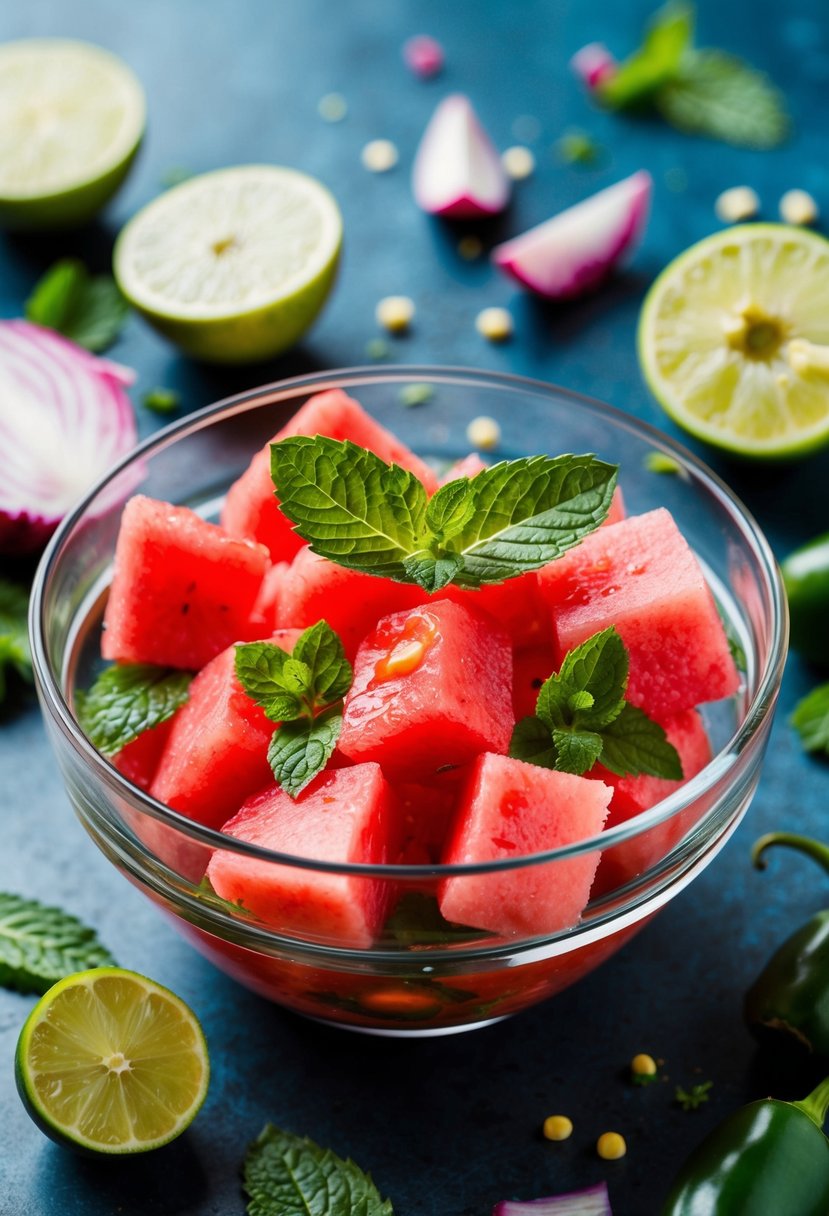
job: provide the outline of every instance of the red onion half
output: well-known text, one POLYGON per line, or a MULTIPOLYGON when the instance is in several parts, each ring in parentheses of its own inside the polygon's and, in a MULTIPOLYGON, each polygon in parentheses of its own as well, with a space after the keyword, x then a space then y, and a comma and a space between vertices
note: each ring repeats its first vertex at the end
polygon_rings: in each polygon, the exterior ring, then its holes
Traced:
POLYGON ((495 1206, 492 1216, 612 1216, 606 1182, 601 1182, 595 1186, 579 1191, 527 1201, 503 1201, 495 1206))

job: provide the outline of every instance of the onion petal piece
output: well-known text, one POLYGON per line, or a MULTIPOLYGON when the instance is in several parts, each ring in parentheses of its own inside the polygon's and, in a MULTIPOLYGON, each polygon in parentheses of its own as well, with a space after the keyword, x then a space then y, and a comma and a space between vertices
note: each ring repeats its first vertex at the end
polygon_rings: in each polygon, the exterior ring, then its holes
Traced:
POLYGON ((492 261, 521 284, 540 295, 552 299, 572 298, 598 286, 626 253, 630 252, 646 226, 653 180, 644 169, 597 193, 530 230, 496 247, 492 253, 492 261))
POLYGON ((612 1216, 606 1183, 603 1181, 595 1186, 574 1192, 527 1201, 502 1201, 494 1207, 492 1216, 612 1216))
POLYGON ((468 98, 461 94, 453 94, 444 99, 436 108, 422 137, 414 162, 412 184, 415 200, 424 211, 454 219, 466 219, 497 214, 506 207, 510 196, 510 184, 497 151, 482 126, 468 98))
POLYGON ((22 554, 40 550, 70 507, 123 455, 135 445, 137 436, 134 413, 123 387, 135 379, 132 370, 96 356, 54 332, 23 320, 0 321, 0 552, 22 554))

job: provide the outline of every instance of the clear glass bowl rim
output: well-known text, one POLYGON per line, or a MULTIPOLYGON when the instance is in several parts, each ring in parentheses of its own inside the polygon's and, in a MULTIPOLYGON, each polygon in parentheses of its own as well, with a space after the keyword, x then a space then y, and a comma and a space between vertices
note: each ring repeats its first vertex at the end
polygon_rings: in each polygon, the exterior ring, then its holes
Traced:
POLYGON ((437 878, 500 872, 563 860, 597 850, 605 850, 641 834, 675 816, 712 789, 734 763, 773 711, 787 654, 788 628, 787 602, 778 566, 768 543, 752 515, 715 472, 689 450, 653 426, 600 401, 550 383, 513 374, 451 366, 390 364, 329 370, 293 377, 240 392, 200 409, 150 435, 105 474, 59 525, 40 561, 34 579, 29 611, 29 629, 35 676, 44 697, 63 734, 100 780, 135 809, 204 845, 272 863, 345 876, 404 879, 437 878), (217 418, 287 401, 301 393, 334 388, 356 388, 367 382, 401 383, 414 380, 435 384, 466 385, 533 394, 568 401, 615 427, 629 432, 670 457, 726 511, 751 550, 764 579, 764 591, 771 608, 771 633, 767 658, 759 676, 756 691, 737 730, 722 750, 692 779, 644 813, 599 834, 544 852, 478 863, 447 865, 387 865, 331 862, 272 851, 198 824, 154 799, 130 783, 91 744, 79 726, 52 671, 46 645, 45 600, 48 586, 67 538, 101 490, 131 465, 174 443, 178 438, 209 426, 217 418))

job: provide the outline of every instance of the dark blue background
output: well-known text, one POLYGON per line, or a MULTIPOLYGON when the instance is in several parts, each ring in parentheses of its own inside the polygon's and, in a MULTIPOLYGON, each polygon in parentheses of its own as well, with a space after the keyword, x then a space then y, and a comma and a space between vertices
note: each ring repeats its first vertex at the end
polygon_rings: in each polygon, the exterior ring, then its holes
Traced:
MULTIPOLYGON (((111 354, 138 371, 134 400, 156 384, 179 389, 188 412, 234 391, 299 372, 364 362, 377 300, 387 294, 410 294, 419 309, 411 335, 391 341, 392 357, 405 362, 468 365, 536 376, 594 395, 674 432, 642 385, 634 351, 635 322, 644 290, 670 257, 717 227, 712 201, 723 188, 745 182, 757 188, 770 220, 784 189, 805 186, 829 213, 826 143, 829 33, 824 0, 704 0, 699 16, 700 42, 737 51, 772 73, 789 97, 796 133, 783 149, 759 154, 680 136, 660 124, 594 113, 565 65, 576 48, 597 37, 621 55, 634 46, 651 0, 520 0, 502 4, 473 0, 280 0, 148 0, 129 6, 114 0, 7 0, 0 12, 0 38, 72 34, 120 52, 143 80, 149 99, 149 131, 134 174, 100 224, 79 234, 0 239, 0 316, 15 316, 40 273, 58 256, 76 252, 103 270, 120 224, 157 193, 170 169, 199 171, 234 163, 269 161, 306 169, 331 186, 345 214, 346 247, 340 280, 322 319, 300 348, 268 366, 220 371, 190 363, 133 318, 111 354), (655 177, 654 207, 648 233, 630 269, 595 296, 557 309, 526 299, 483 261, 464 263, 455 252, 456 235, 421 215, 410 198, 408 173, 417 140, 436 101, 453 89, 468 92, 499 147, 514 143, 513 122, 528 114, 539 121, 536 176, 516 187, 512 208, 488 236, 516 232, 643 166, 655 177), (437 81, 417 81, 400 64, 404 38, 425 30, 445 43, 448 68, 437 81), (561 166, 551 148, 571 125, 587 129, 606 149, 595 170, 561 166), (486 344, 473 329, 477 311, 489 304, 507 304, 516 319, 515 340, 501 347, 486 344), (400 147, 400 165, 387 175, 371 176, 359 163, 365 142, 389 137, 400 147), (320 96, 341 91, 349 105, 346 121, 329 126, 316 113, 320 96)), ((503 1196, 529 1198, 608 1178, 616 1216, 652 1216, 680 1159, 733 1106, 766 1092, 799 1097, 815 1074, 759 1054, 740 1021, 741 994, 773 945, 829 898, 826 881, 805 862, 781 856, 764 877, 749 868, 748 846, 760 831, 784 826, 826 835, 827 770, 803 756, 785 718, 815 676, 791 659, 763 780, 749 818, 714 865, 620 956, 552 1003, 477 1034, 418 1043, 374 1040, 327 1030, 284 1013, 215 973, 99 855, 72 817, 31 696, 19 695, 0 720, 0 888, 61 904, 95 925, 120 962, 170 985, 198 1010, 210 1043, 215 1074, 205 1108, 185 1138, 148 1158, 124 1162, 80 1161, 42 1138, 17 1101, 12 1074, 13 1044, 33 999, 0 991, 0 1212, 7 1216, 243 1213, 238 1172, 245 1148, 267 1119, 315 1139, 369 1168, 400 1216, 484 1216, 503 1196), (664 1058, 668 1081, 639 1091, 625 1083, 625 1063, 643 1049, 664 1058), (705 1079, 715 1081, 708 1106, 689 1114, 672 1105, 673 1087, 705 1079), (623 1131, 630 1147, 625 1161, 603 1164, 592 1149, 599 1132, 623 1131), (540 1138, 540 1122, 551 1112, 569 1113, 576 1127, 571 1141, 553 1146, 540 1138)), ((732 467, 707 454, 765 524, 778 556, 828 524, 829 456, 784 469, 732 467)), ((142 433, 159 422, 137 405, 142 433)))

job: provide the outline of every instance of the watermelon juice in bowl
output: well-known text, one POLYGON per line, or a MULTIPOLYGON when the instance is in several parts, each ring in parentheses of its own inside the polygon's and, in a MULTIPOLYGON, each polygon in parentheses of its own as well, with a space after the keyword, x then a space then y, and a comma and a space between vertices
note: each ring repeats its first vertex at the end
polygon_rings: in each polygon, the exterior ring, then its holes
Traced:
MULTIPOLYGON (((711 861, 743 817, 757 784, 785 658, 786 606, 774 559, 754 521, 712 472, 658 432, 610 408, 544 384, 489 373, 421 368, 354 369, 299 378, 222 401, 156 434, 108 476, 61 526, 40 564, 31 609, 34 662, 47 727, 74 809, 101 851, 214 963, 252 989, 300 1013, 355 1029, 400 1036, 447 1033, 487 1024, 555 994, 608 958, 711 861), (378 475, 387 495, 397 491, 372 462, 394 464, 414 508, 455 472, 472 479, 437 499, 426 517, 436 536, 467 527, 479 457, 468 458, 467 427, 482 416, 495 421, 501 441, 486 463, 578 452, 577 484, 593 486, 567 501, 595 515, 586 534, 566 539, 557 558, 481 587, 469 581, 493 549, 451 558, 453 578, 431 561, 408 581, 390 559, 371 572, 311 551, 302 535, 335 515, 315 510, 316 494, 341 458, 371 500, 378 475), (151 663, 155 692, 184 702, 124 746, 101 743, 107 698, 89 701, 106 661, 118 681, 151 663), (681 767, 619 768, 619 754, 641 730, 681 767), (625 704, 585 673, 599 650, 625 704), (279 441, 282 512, 274 504, 268 444, 279 441), (310 455, 317 463, 294 504, 290 481, 310 455), (415 410, 400 403, 412 383, 425 401, 415 410), (535 738, 564 713, 568 732, 535 738), (654 452, 671 465, 672 476, 652 473, 654 452), (563 756, 576 735, 580 755, 563 756), (616 491, 607 465, 620 466, 616 491)), ((523 464, 521 476, 549 475, 545 494, 559 475, 556 461, 523 464)), ((478 511, 497 473, 474 489, 478 511)))

